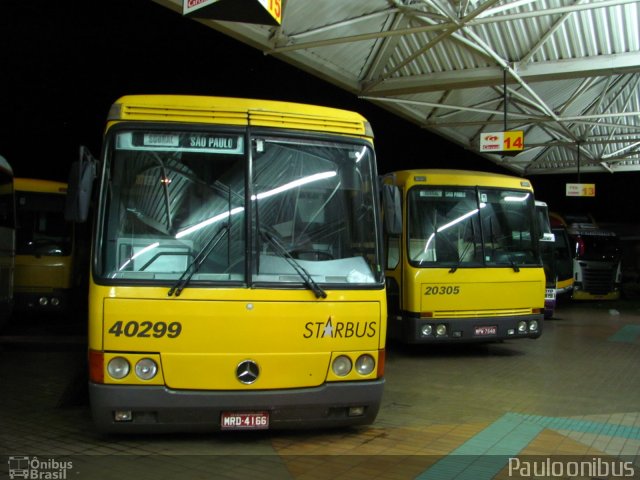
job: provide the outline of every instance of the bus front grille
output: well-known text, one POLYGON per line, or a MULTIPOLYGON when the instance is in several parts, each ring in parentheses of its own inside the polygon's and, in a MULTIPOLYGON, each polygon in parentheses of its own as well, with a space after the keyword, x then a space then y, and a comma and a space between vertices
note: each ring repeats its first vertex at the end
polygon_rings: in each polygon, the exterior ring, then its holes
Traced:
POLYGON ((615 283, 616 269, 612 266, 597 266, 585 265, 582 270, 582 289, 589 293, 597 295, 603 295, 612 291, 615 283))
POLYGON ((449 310, 433 311, 433 318, 474 318, 495 317, 518 316, 532 314, 532 309, 528 308, 521 308, 519 309, 500 309, 478 310, 449 310))

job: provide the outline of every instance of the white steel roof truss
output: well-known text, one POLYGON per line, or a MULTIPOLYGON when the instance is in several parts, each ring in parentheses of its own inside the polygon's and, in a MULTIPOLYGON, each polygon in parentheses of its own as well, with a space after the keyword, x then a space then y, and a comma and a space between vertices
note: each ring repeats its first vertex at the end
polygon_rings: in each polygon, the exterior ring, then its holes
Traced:
MULTIPOLYGON (((483 155, 501 165, 520 173, 564 173, 576 170, 579 148, 581 171, 640 171, 640 43, 639 30, 640 0, 362 0, 336 1, 312 18, 304 14, 306 8, 315 8, 314 0, 283 0, 283 24, 277 27, 207 20, 201 22, 311 73, 468 148, 477 148, 479 134, 503 128, 506 108, 507 128, 525 130, 525 151, 515 156, 483 155), (359 55, 349 59, 345 46, 359 55)), ((180 13, 183 0, 153 0, 180 13)))

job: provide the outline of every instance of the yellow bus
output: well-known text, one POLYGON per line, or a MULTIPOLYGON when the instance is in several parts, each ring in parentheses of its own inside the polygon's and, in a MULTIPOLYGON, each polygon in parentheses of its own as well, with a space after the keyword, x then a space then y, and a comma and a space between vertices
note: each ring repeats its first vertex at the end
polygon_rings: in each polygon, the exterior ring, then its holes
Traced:
POLYGON ((377 176, 371 126, 361 115, 338 109, 274 101, 216 97, 140 95, 119 98, 110 110, 99 164, 84 152, 70 173, 68 217, 82 220, 89 210, 88 183, 95 170, 100 186, 96 197, 89 294, 89 387, 92 415, 99 430, 111 432, 201 431, 331 427, 370 424, 378 413, 384 384, 386 305, 377 176))
POLYGON ((15 216, 14 189, 14 179, 12 167, 4 157, 0 155, 0 326, 5 325, 10 320, 13 310, 13 290, 15 246, 15 216))
MULTIPOLYGON (((545 277, 539 249, 540 234, 535 215, 535 204, 532 186, 528 180, 504 175, 470 171, 433 169, 397 171, 385 176, 382 182, 398 187, 397 202, 401 208, 402 228, 386 235, 386 271, 389 313, 388 321, 389 337, 408 343, 475 342, 538 337, 542 334, 545 293, 545 277)), ((393 209, 385 204, 385 214, 393 209)))
POLYGON ((67 187, 66 183, 50 180, 26 178, 15 178, 14 184, 16 207, 16 247, 14 289, 15 310, 25 313, 63 313, 68 311, 71 302, 74 240, 73 223, 65 221, 64 214, 67 187))

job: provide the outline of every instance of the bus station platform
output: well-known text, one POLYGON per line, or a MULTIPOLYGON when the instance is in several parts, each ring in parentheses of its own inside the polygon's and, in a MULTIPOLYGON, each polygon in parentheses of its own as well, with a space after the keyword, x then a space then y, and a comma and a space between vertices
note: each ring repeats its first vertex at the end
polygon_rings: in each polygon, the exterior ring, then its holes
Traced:
POLYGON ((0 333, 0 478, 111 479, 333 479, 400 479, 613 478, 640 478, 640 301, 628 299, 604 303, 561 302, 539 339, 477 345, 409 346, 387 345, 386 382, 382 407, 374 424, 365 427, 331 430, 291 431, 215 432, 204 434, 109 436, 97 433, 91 421, 86 388, 86 340, 82 323, 69 325, 60 319, 55 321, 16 319, 0 333))

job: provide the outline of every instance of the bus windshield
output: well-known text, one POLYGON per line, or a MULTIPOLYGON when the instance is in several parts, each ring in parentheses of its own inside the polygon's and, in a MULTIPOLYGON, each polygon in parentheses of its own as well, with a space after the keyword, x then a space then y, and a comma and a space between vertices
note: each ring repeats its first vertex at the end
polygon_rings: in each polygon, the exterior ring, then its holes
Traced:
POLYGON ((574 238, 575 240, 575 252, 576 256, 579 260, 602 261, 611 261, 616 262, 620 260, 621 256, 621 249, 619 239, 615 233, 597 228, 585 229, 579 230, 571 229, 571 232, 575 232, 574 238))
POLYGON ((414 187, 409 193, 407 201, 409 256, 412 265, 426 267, 442 266, 463 267, 496 266, 510 266, 516 270, 518 266, 539 265, 538 241, 534 225, 534 200, 532 195, 525 191, 456 186, 436 187, 414 187))
POLYGON ((71 254, 73 230, 72 224, 64 220, 64 210, 65 196, 58 193, 45 193, 22 191, 16 191, 16 214, 17 218, 16 243, 16 254, 23 255, 63 256, 71 254))
POLYGON ((114 128, 106 152, 104 200, 107 208, 101 221, 102 239, 96 271, 103 280, 117 278, 140 282, 172 284, 179 281, 194 286, 212 282, 257 284, 345 285, 351 286, 378 284, 382 281, 376 238, 375 191, 375 159, 369 144, 356 140, 341 140, 262 135, 249 137, 244 130, 132 130, 114 128))

